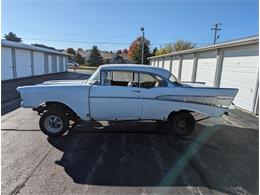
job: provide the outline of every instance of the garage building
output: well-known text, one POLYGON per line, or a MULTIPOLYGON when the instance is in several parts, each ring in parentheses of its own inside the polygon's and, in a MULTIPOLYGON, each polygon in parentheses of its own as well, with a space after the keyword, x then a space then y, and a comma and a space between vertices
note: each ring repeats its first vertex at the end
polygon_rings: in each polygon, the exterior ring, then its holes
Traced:
POLYGON ((217 87, 238 88, 239 92, 234 100, 235 105, 240 108, 255 114, 258 114, 258 101, 259 97, 258 92, 258 84, 259 80, 258 76, 259 68, 259 36, 254 36, 221 43, 182 51, 178 52, 174 52, 169 54, 151 57, 149 59, 151 65, 161 67, 171 71, 180 81, 187 82, 203 82, 208 86, 217 87))
POLYGON ((69 55, 65 53, 54 50, 23 44, 21 43, 4 40, 1 40, 1 80, 7 80, 28 77, 42 75, 50 74, 54 73, 65 72, 68 70, 67 64, 69 55))

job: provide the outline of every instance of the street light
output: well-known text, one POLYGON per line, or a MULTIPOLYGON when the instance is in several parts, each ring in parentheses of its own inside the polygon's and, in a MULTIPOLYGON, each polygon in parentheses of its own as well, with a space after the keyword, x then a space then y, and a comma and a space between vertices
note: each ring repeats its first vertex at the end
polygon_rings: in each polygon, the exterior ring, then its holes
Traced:
POLYGON ((142 35, 142 64, 144 64, 144 27, 141 27, 142 35))

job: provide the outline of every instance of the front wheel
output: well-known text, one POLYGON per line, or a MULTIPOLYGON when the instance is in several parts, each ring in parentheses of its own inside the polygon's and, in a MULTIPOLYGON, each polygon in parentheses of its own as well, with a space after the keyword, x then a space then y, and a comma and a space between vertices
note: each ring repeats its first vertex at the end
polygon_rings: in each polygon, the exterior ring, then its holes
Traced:
POLYGON ((180 112, 175 114, 169 119, 170 133, 173 133, 178 136, 186 136, 190 134, 194 129, 195 125, 195 121, 193 116, 188 112, 180 112))
POLYGON ((65 115, 59 112, 55 111, 46 111, 41 117, 39 123, 40 128, 44 134, 45 134, 51 137, 57 137, 62 135, 68 130, 69 126, 69 121, 65 115))

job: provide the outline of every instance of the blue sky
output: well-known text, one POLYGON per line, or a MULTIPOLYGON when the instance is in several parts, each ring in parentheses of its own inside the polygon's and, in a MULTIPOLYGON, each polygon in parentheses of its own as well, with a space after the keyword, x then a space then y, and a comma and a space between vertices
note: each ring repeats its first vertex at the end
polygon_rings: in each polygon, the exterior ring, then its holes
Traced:
POLYGON ((67 47, 90 49, 92 45, 96 45, 102 50, 115 50, 123 48, 128 48, 130 43, 141 34, 140 27, 144 25, 145 31, 145 35, 151 42, 151 48, 163 46, 163 44, 175 41, 181 39, 194 42, 197 46, 213 43, 213 33, 210 29, 214 23, 222 23, 219 42, 258 34, 258 0, 252 0, 160 0, 98 0, 2 0, 2 36, 11 31, 22 37, 24 43, 39 43, 44 44, 58 48, 69 48, 67 47))

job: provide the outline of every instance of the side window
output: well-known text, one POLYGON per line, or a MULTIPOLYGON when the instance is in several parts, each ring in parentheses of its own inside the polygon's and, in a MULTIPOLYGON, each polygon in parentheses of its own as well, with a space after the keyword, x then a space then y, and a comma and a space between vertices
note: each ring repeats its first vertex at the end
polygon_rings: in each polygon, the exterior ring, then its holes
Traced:
POLYGON ((116 86, 134 87, 138 87, 138 73, 133 72, 129 71, 103 71, 102 75, 103 85, 116 86))
POLYGON ((103 71, 101 72, 101 76, 103 83, 101 84, 106 85, 111 85, 112 77, 112 71, 103 71))
POLYGON ((145 88, 161 87, 165 87, 167 86, 167 82, 166 84, 165 80, 158 76, 154 76, 149 74, 141 73, 140 74, 140 78, 139 83, 140 81, 140 87, 145 88))
POLYGON ((140 73, 140 77, 139 84, 140 82, 140 87, 145 88, 152 88, 154 87, 156 82, 154 77, 152 75, 148 74, 140 73))

